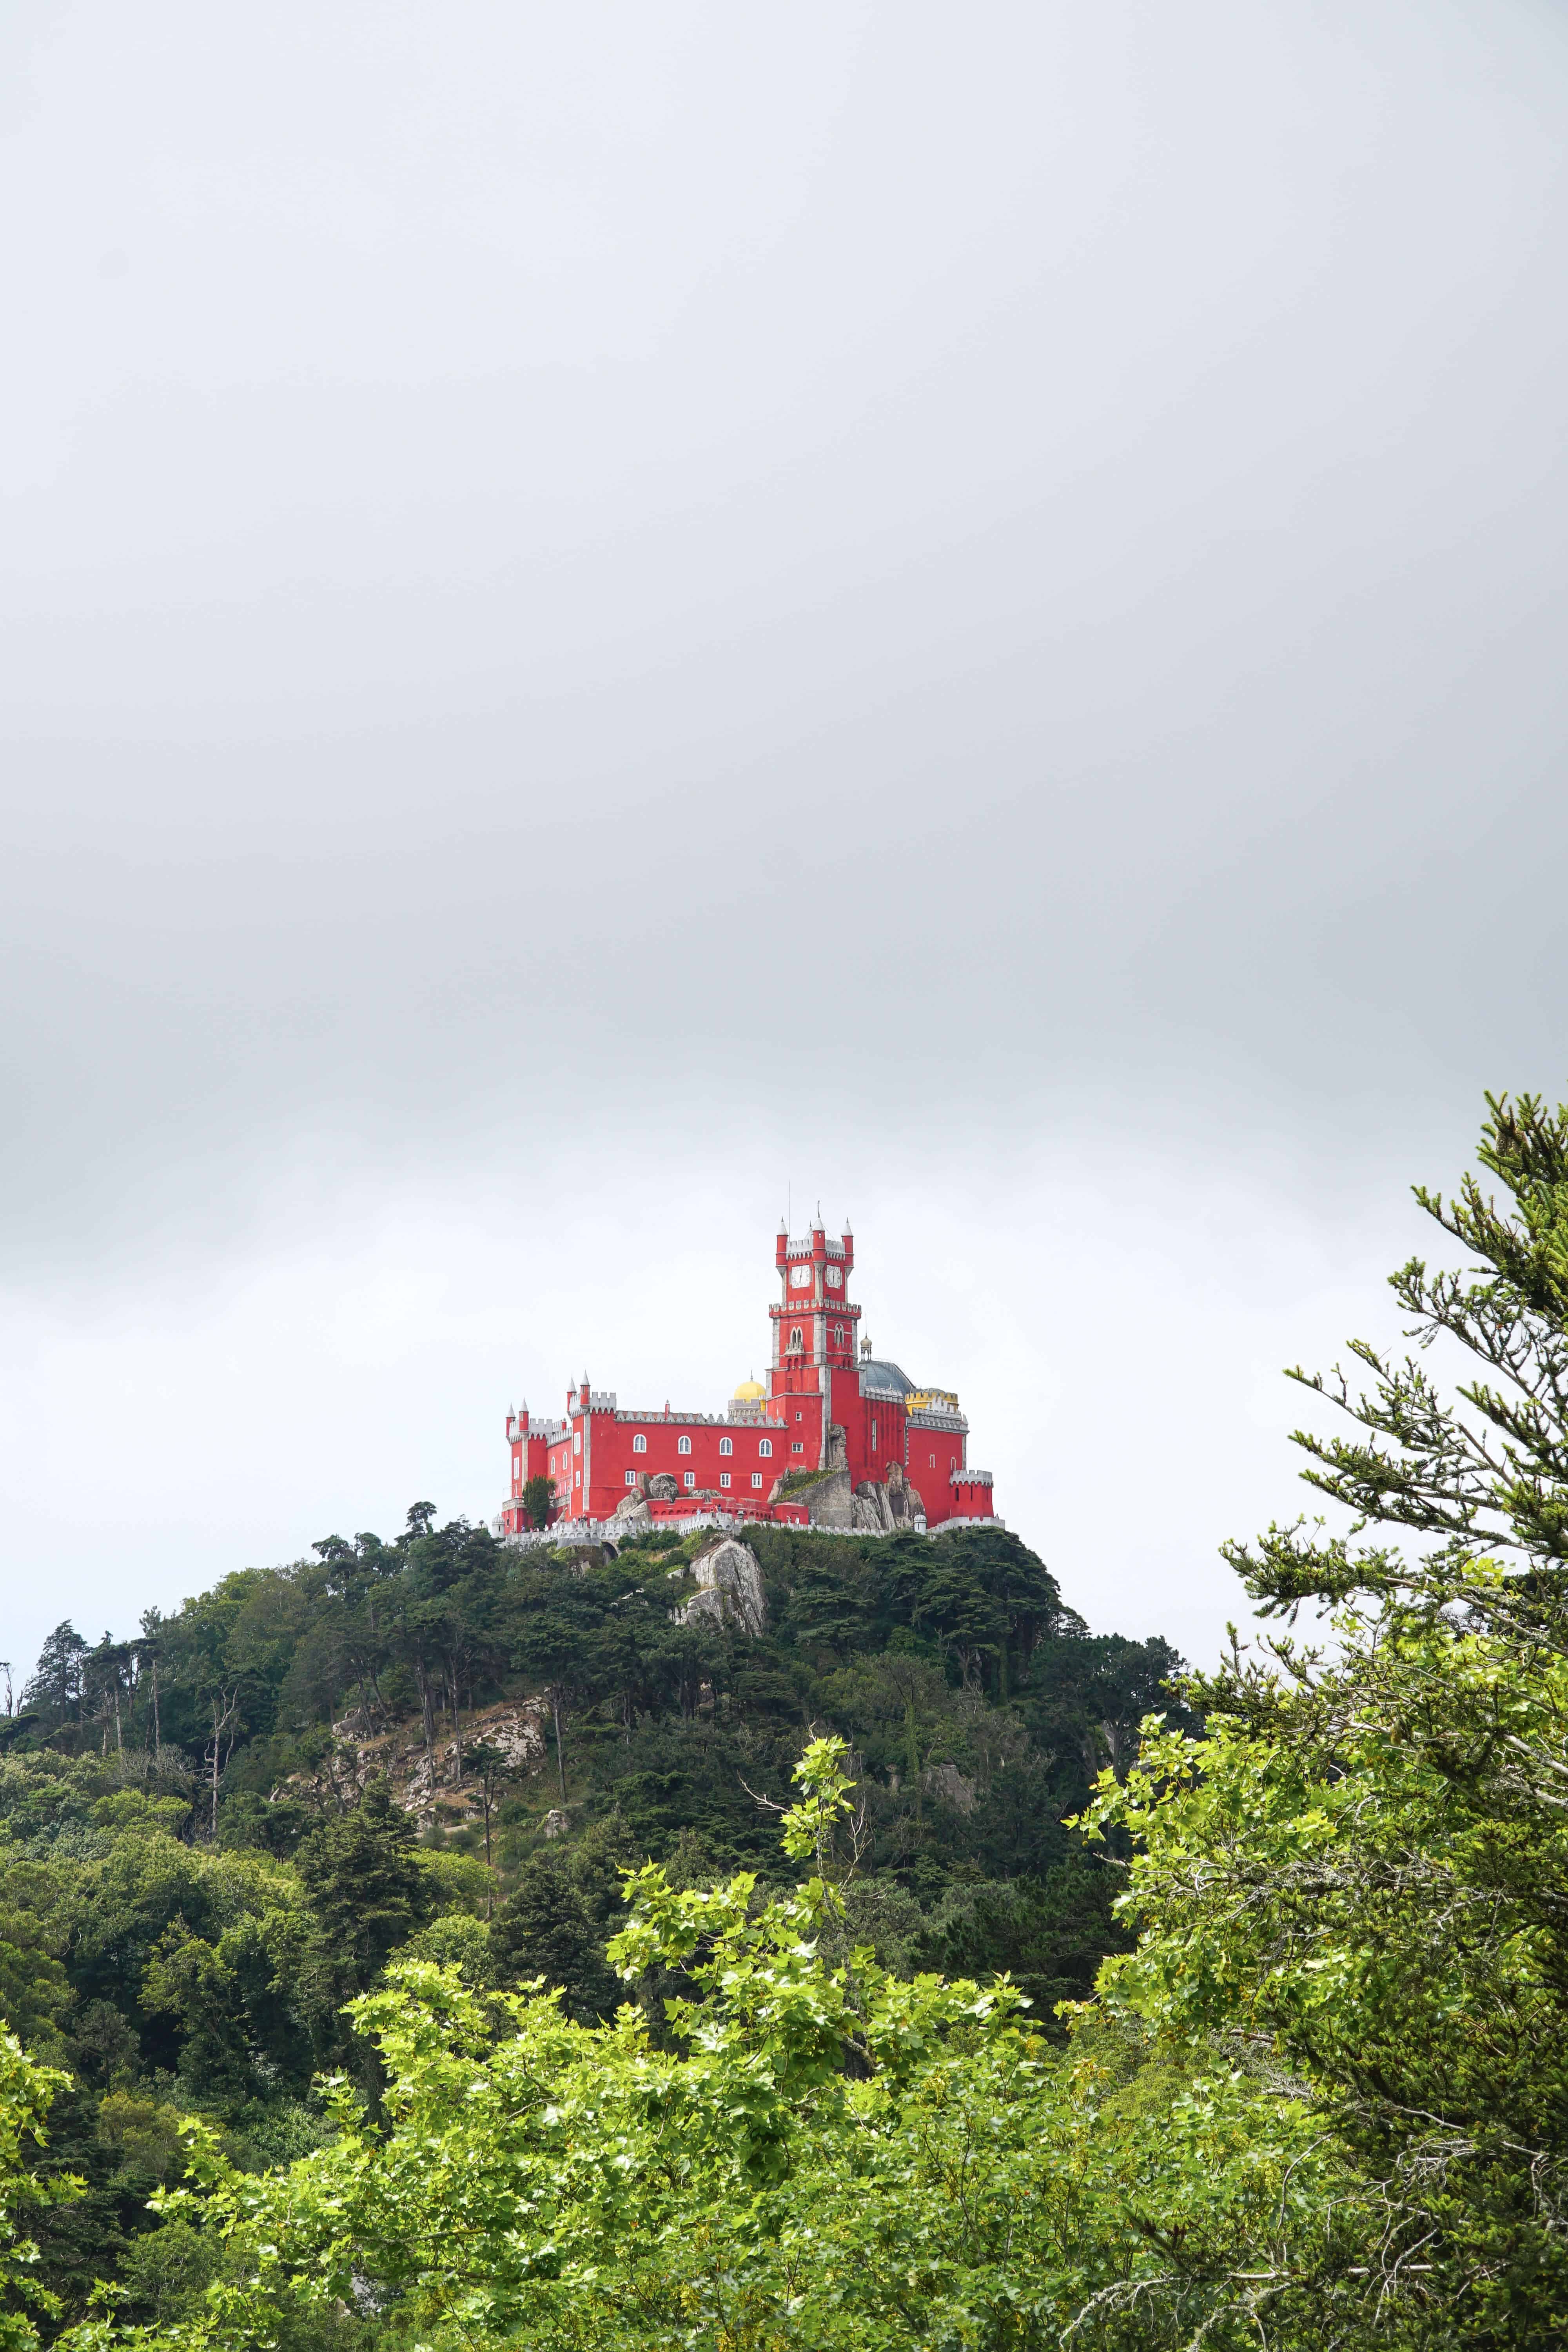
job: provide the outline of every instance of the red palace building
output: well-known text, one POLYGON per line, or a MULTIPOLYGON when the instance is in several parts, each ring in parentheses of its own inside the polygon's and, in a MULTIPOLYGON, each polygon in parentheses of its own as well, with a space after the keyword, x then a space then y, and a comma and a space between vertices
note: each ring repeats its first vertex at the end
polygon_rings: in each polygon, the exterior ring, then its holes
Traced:
POLYGON ((721 1415, 663 1409, 623 1410, 615 1393, 592 1390, 587 1376, 569 1391, 562 1419, 532 1417, 525 1405, 507 1416, 511 1482, 499 1520, 502 1534, 521 1534, 529 1525, 521 1497, 526 1480, 543 1474, 556 1490, 552 1521, 583 1529, 617 1520, 622 1528, 691 1516, 889 1532, 897 1528, 935 1528, 993 1518, 992 1477, 968 1464, 968 1424, 954 1393, 918 1384, 858 1337, 861 1310, 847 1295, 855 1258, 852 1234, 830 1241, 818 1217, 805 1236, 792 1239, 781 1223, 774 1252, 779 1297, 772 1307, 768 1382, 743 1381, 721 1415))

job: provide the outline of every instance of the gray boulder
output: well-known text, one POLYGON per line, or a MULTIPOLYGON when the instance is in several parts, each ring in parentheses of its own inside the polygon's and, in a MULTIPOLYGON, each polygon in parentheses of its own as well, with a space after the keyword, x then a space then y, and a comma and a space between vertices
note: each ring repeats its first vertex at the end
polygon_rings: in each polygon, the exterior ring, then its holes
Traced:
POLYGON ((732 1627, 752 1637, 763 1633, 768 1620, 760 1564, 750 1547, 731 1537, 721 1537, 700 1552, 689 1570, 697 1588, 687 1603, 674 1612, 677 1622, 684 1624, 703 1620, 732 1627))
POLYGON ((922 1788, 965 1815, 973 1811, 977 1794, 977 1782, 962 1772, 954 1762, 950 1760, 925 1768, 920 1776, 922 1788))
POLYGON ((674 1500, 678 1498, 680 1490, 675 1475, 671 1473, 655 1473, 647 1479, 647 1493, 649 1499, 674 1500))
POLYGON ((866 1481, 855 1487, 852 1500, 853 1526, 856 1531, 874 1533, 891 1533, 894 1523, 889 1510, 886 1488, 875 1481, 866 1481))
POLYGON ((857 1531, 889 1534, 902 1530, 913 1530, 924 1516, 923 1499, 905 1476, 901 1465, 890 1464, 886 1485, 868 1480, 855 1487, 852 1500, 853 1526, 857 1531))

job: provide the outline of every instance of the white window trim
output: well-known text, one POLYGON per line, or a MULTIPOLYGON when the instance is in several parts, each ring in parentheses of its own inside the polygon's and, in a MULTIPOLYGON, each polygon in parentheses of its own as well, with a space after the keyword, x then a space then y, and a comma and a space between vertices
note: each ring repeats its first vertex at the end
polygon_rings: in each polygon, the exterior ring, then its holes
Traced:
POLYGON ((678 1441, 678 1454, 689 1455, 692 1450, 691 1438, 688 1435, 681 1435, 678 1441))
POLYGON ((733 1455, 733 1439, 728 1436, 721 1437, 719 1449, 721 1455, 726 1456, 733 1455))

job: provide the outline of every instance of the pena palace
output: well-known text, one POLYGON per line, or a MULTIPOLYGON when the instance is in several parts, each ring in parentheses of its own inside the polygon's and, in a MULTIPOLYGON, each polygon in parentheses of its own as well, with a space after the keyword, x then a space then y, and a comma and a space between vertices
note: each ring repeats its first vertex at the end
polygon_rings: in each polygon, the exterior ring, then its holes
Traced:
POLYGON ((952 1391, 919 1385, 858 1336, 861 1309, 847 1297, 855 1248, 849 1229, 830 1241, 818 1216, 805 1235, 793 1239, 781 1223, 774 1247, 778 1297, 772 1307, 768 1381, 742 1381, 721 1416, 671 1409, 622 1409, 615 1392, 593 1390, 586 1376, 569 1391, 563 1418, 535 1417, 525 1405, 507 1415, 511 1478, 499 1522, 502 1535, 521 1536, 531 1524, 522 1496, 527 1480, 543 1475, 554 1487, 551 1523, 562 1531, 628 1533, 674 1520, 766 1522, 875 1533, 929 1529, 994 1519, 991 1474, 968 1465, 968 1423, 952 1391))

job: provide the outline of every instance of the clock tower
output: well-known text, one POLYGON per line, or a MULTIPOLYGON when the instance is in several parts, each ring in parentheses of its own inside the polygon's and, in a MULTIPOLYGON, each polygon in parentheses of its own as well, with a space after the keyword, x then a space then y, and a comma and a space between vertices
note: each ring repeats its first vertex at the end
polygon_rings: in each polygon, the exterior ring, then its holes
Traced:
POLYGON ((818 1213, 805 1237, 791 1237, 781 1220, 774 1248, 780 1298, 770 1309, 772 1328, 770 1392, 786 1409, 786 1419, 809 1430, 816 1466, 825 1462, 827 1433, 834 1422, 847 1417, 833 1412, 834 1375, 839 1375, 847 1394, 857 1393, 857 1331, 861 1309, 847 1299, 848 1280, 854 1265, 854 1240, 847 1223, 840 1238, 830 1241, 818 1213))

